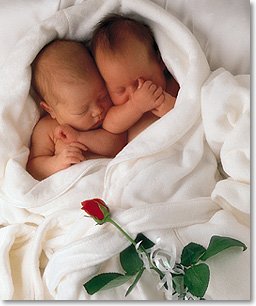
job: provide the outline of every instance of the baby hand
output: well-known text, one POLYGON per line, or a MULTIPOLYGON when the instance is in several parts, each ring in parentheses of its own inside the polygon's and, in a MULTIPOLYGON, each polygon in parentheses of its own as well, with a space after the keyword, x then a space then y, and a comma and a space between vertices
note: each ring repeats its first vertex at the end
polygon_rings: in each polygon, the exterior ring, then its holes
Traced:
POLYGON ((164 96, 162 88, 158 86, 151 81, 150 80, 144 81, 142 80, 144 79, 139 78, 138 81, 138 87, 134 93, 132 98, 134 106, 135 107, 140 111, 143 113, 154 109, 158 107, 162 104, 164 100, 164 96))
POLYGON ((67 143, 69 144, 73 142, 77 142, 78 136, 79 136, 79 132, 70 126, 66 124, 62 125, 60 125, 55 128, 54 133, 54 137, 57 139, 61 140, 65 143, 67 143))
POLYGON ((58 170, 65 169, 74 164, 80 163, 80 162, 85 160, 85 158, 82 152, 87 150, 87 149, 84 145, 79 143, 74 142, 67 145, 65 145, 62 150, 58 153, 55 154, 56 160, 56 166, 58 170))
POLYGON ((161 117, 163 116, 172 109, 173 109, 174 106, 176 101, 176 98, 172 96, 166 92, 164 92, 164 101, 161 105, 154 109, 152 111, 153 114, 159 117, 161 117))

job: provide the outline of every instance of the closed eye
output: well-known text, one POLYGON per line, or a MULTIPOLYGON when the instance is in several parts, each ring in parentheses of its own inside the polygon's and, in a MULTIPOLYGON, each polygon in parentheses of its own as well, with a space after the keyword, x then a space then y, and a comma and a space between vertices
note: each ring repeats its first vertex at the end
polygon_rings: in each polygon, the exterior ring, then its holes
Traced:
POLYGON ((80 112, 73 114, 79 116, 86 114, 88 112, 88 108, 86 108, 86 109, 80 112))

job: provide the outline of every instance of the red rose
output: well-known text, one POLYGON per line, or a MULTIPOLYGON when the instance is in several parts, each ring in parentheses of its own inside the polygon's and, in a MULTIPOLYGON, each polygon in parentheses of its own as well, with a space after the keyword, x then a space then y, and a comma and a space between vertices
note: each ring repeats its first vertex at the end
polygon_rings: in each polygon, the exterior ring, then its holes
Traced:
POLYGON ((90 216, 99 224, 102 224, 106 222, 106 218, 110 216, 109 208, 108 207, 103 200, 96 198, 94 199, 86 200, 81 203, 82 204, 82 208, 81 209, 83 210, 90 216))

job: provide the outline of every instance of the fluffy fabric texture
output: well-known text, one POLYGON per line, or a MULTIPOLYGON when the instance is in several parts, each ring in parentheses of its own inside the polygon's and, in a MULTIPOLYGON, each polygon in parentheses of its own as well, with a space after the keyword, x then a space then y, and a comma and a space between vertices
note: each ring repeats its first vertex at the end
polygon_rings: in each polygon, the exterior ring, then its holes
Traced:
MULTIPOLYGON (((211 276, 206 298, 216 300, 245 300, 250 298, 249 232, 249 76, 233 76, 223 69, 211 72, 205 57, 197 41, 184 25, 160 7, 148 1, 108 0, 88 0, 83 3, 60 11, 34 28, 17 44, 0 73, 0 117, 1 160, 0 171, 0 228, 0 267, 1 299, 43 300, 48 299, 80 299, 123 300, 127 285, 91 296, 84 291, 82 284, 99 271, 120 271, 117 254, 130 244, 111 225, 95 226, 93 220, 84 217, 79 202, 94 197, 103 198, 108 204, 113 214, 113 218, 135 237, 137 233, 142 232, 155 242, 158 237, 164 249, 176 248, 178 257, 185 245, 192 241, 199 243, 206 247, 214 234, 232 237, 243 241, 249 248, 244 252, 231 249, 209 261, 211 276), (89 39, 92 29, 99 20, 109 12, 124 13, 146 22, 153 30, 165 64, 180 84, 180 89, 174 109, 145 130, 131 142, 113 159, 100 159, 86 161, 59 172, 40 182, 32 178, 25 170, 29 149, 29 142, 33 127, 39 118, 39 109, 30 95, 31 63, 42 47, 53 39, 60 38, 80 40, 89 39)), ((127 299, 138 300, 163 300, 171 297, 156 289, 158 280, 154 275, 146 272, 142 279, 127 299)))

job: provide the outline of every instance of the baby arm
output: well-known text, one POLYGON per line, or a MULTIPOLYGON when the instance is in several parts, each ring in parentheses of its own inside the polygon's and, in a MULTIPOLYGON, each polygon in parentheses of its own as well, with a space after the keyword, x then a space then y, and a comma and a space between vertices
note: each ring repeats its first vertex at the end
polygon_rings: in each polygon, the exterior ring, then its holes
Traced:
POLYGON ((43 117, 36 126, 33 132, 31 140, 31 146, 30 153, 27 165, 27 170, 36 180, 41 180, 63 169, 67 168, 73 164, 79 163, 84 160, 84 157, 82 151, 87 149, 81 144, 77 143, 72 143, 69 145, 64 144, 56 150, 53 133, 53 128, 54 124, 48 120, 46 120, 43 117))
POLYGON ((163 89, 154 84, 150 80, 144 81, 140 78, 138 81, 138 87, 131 96, 129 100, 125 103, 117 106, 114 106, 109 110, 103 123, 103 128, 113 133, 121 133, 128 130, 131 127, 143 116, 143 114, 156 108, 162 104, 164 100, 163 89))
POLYGON ((114 134, 107 131, 101 128, 93 130, 85 131, 78 131, 74 129, 68 125, 60 125, 55 130, 55 136, 63 141, 63 142, 68 143, 78 142, 86 146, 89 151, 101 156, 112 157, 116 156, 116 154, 120 152, 127 143, 127 133, 114 134))

